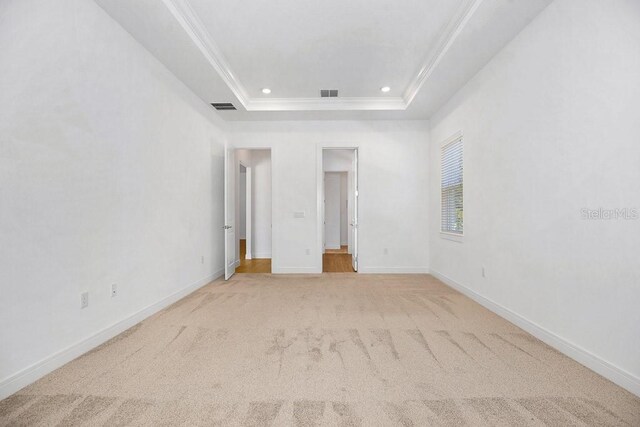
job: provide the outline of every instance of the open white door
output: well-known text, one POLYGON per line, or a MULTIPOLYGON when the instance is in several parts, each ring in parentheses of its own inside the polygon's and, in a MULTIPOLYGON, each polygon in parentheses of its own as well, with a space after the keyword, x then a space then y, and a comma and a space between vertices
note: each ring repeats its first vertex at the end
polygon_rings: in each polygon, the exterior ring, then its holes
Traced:
POLYGON ((352 252, 352 264, 354 271, 358 272, 358 203, 359 198, 358 179, 358 149, 354 150, 353 165, 353 183, 354 187, 353 216, 351 231, 352 235, 352 243, 353 247, 352 252))
POLYGON ((236 245, 235 230, 235 158, 234 151, 226 147, 225 148, 224 181, 224 217, 225 223, 224 227, 225 243, 225 280, 228 280, 235 272, 236 245))

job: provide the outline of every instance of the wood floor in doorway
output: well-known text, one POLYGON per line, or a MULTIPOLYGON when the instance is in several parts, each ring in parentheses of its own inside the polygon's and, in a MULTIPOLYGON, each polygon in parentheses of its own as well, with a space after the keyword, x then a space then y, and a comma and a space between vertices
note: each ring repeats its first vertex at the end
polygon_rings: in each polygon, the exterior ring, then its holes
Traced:
POLYGON ((245 259, 246 255, 246 239, 240 239, 240 265, 236 269, 236 273, 271 273, 271 259, 264 258, 256 259, 251 259, 249 260, 245 259))
POLYGON ((347 245, 343 245, 338 249, 325 249, 325 253, 334 254, 344 254, 348 253, 348 247, 347 245))
POLYGON ((323 254, 323 272, 350 273, 354 272, 352 265, 352 255, 347 253, 329 253, 327 250, 327 253, 323 254))

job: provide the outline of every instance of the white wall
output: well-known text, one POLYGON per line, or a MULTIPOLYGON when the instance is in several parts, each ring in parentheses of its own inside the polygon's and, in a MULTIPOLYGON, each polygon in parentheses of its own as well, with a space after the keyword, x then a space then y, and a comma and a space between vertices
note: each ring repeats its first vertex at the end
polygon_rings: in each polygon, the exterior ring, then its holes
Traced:
POLYGON ((567 353, 638 394, 640 390, 640 220, 582 220, 582 208, 640 208, 640 2, 619 0, 614 2, 557 0, 549 6, 478 74, 432 119, 430 165, 431 206, 429 215, 432 271, 460 286, 567 353), (462 243, 444 239, 439 234, 440 143, 459 130, 464 133, 465 233, 462 243))
POLYGON ((247 190, 246 181, 247 177, 246 170, 241 170, 244 168, 240 168, 239 178, 238 185, 239 194, 238 201, 238 214, 239 218, 238 227, 238 239, 246 239, 246 195, 247 197, 246 190, 247 190))
POLYGON ((0 236, 0 379, 0 399, 110 337, 219 274, 223 266, 222 223, 222 194, 223 138, 213 112, 180 83, 91 0, 34 1, 16 0, 0 3, 0 94, 0 236), (89 308, 80 310, 80 293, 89 292, 89 308), (110 298, 110 286, 118 284, 118 297, 110 298))
POLYGON ((420 121, 387 121, 369 122, 341 121, 285 122, 274 121, 270 122, 231 122, 230 143, 237 147, 272 147, 273 204, 273 271, 279 273, 318 273, 322 268, 321 245, 321 224, 318 217, 318 157, 322 155, 319 146, 359 146, 360 171, 360 272, 424 272, 428 270, 427 261, 426 221, 427 213, 427 168, 423 160, 427 157, 428 123, 420 121), (294 218, 294 212, 305 212, 305 218, 294 218))
POLYGON ((340 249, 341 231, 341 173, 335 172, 325 172, 325 180, 324 184, 325 192, 325 249, 340 249))
POLYGON ((340 245, 348 245, 349 223, 348 204, 349 206, 350 191, 348 183, 348 172, 341 172, 340 175, 340 245))
POLYGON ((271 258, 272 254, 272 231, 271 227, 272 219, 272 205, 271 174, 271 154, 269 150, 251 150, 252 165, 252 248, 253 258, 271 258))
POLYGON ((328 149, 323 151, 323 170, 326 172, 333 172, 352 171, 353 167, 354 150, 342 149, 328 149))

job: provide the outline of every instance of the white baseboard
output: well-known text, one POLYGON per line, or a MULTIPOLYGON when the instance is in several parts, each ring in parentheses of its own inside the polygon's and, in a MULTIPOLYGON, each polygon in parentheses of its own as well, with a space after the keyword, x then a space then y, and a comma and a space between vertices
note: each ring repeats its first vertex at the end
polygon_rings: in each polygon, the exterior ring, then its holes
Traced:
POLYGON ((150 305, 122 320, 66 348, 61 350, 10 376, 0 382, 0 400, 9 396, 51 372, 112 338, 159 311, 223 275, 225 269, 221 269, 208 276, 197 281, 155 303, 150 305))
POLYGON ((271 252, 262 252, 264 253, 256 252, 258 253, 253 253, 252 259, 271 259, 271 252))
POLYGON ((362 274, 428 274, 430 271, 428 267, 371 267, 359 266, 358 272, 362 274))
POLYGON ((325 249, 329 249, 334 250, 341 249, 341 246, 337 245, 339 246, 331 245, 327 245, 326 244, 325 249))
POLYGON ((632 393, 640 397, 640 378, 604 360, 584 349, 574 344, 499 304, 479 294, 467 287, 436 271, 431 270, 431 274, 446 284, 459 291, 490 310, 521 328, 542 341, 566 355, 632 393))

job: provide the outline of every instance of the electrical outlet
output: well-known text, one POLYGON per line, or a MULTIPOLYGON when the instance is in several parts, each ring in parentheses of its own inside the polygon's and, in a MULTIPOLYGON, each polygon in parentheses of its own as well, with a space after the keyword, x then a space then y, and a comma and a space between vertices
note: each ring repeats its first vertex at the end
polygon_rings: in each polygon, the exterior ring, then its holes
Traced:
POLYGON ((310 250, 308 247, 305 252, 306 252, 306 255, 310 255, 310 250))
POLYGON ((201 264, 204 264, 204 256, 201 256, 201 264))
POLYGON ((388 248, 384 248, 383 250, 383 254, 386 255, 388 255, 389 251, 388 253, 388 248))
POLYGON ((81 309, 88 307, 89 301, 89 296, 88 292, 83 292, 81 295, 81 309))
POLYGON ((482 266, 482 276, 483 278, 486 277, 485 268, 486 267, 482 266))
POLYGON ((112 298, 117 296, 117 284, 112 284, 111 287, 111 296, 112 298))

